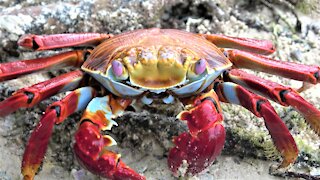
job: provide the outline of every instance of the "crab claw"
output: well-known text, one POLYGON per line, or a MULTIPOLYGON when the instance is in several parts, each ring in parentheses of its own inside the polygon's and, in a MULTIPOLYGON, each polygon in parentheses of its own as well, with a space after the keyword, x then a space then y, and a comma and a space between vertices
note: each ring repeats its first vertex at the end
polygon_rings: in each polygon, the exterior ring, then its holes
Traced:
POLYGON ((173 171, 175 175, 178 175, 178 170, 182 170, 181 172, 185 171, 185 174, 182 176, 191 174, 192 175, 199 173, 207 167, 211 165, 215 159, 220 153, 223 147, 225 138, 225 132, 224 128, 221 123, 223 119, 220 108, 217 104, 215 99, 217 99, 215 93, 211 90, 211 95, 200 100, 195 107, 188 111, 184 111, 177 116, 182 120, 186 120, 190 131, 190 133, 183 133, 173 139, 175 146, 169 153, 168 162, 169 168, 173 171))
POLYGON ((76 142, 74 145, 74 149, 78 159, 81 164, 93 173, 109 179, 119 179, 123 180, 127 179, 134 180, 144 180, 145 178, 137 173, 120 160, 120 155, 107 150, 106 149, 107 146, 115 145, 115 141, 109 136, 101 136, 98 126, 89 121, 84 121, 81 125, 75 136, 76 142))

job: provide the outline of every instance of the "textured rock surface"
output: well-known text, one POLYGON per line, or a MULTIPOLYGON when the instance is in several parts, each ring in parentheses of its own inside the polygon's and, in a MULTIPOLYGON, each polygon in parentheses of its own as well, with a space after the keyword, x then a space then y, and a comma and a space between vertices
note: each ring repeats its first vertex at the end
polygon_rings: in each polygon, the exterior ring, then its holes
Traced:
MULTIPOLYGON (((21 1, 2 0, 0 4, 0 62, 6 62, 21 59, 28 59, 53 54, 62 50, 46 52, 26 52, 17 47, 16 42, 21 35, 29 33, 40 34, 47 34, 71 32, 106 32, 115 34, 130 30, 153 27, 174 28, 195 32, 208 33, 221 33, 229 35, 273 40, 279 50, 272 56, 281 59, 308 64, 320 64, 320 39, 319 8, 313 5, 314 1, 302 1, 310 4, 299 3, 296 7, 304 8, 308 15, 299 13, 299 17, 302 23, 300 32, 295 32, 296 20, 288 5, 276 1, 272 4, 262 0, 252 4, 235 0, 221 1, 197 0, 193 1, 173 0, 119 1, 115 0, 89 1, 62 0, 58 2, 31 0, 20 2, 21 1)), ((276 177, 268 174, 269 165, 274 164, 278 157, 274 151, 270 139, 261 119, 257 119, 247 111, 236 106, 222 105, 225 112, 225 123, 227 130, 227 139, 223 153, 228 156, 220 156, 215 164, 193 179, 244 179, 249 176, 261 179, 276 179, 276 177), (274 162, 260 161, 251 158, 275 160, 274 162)), ((112 133, 119 145, 115 150, 121 153, 125 162, 130 166, 151 179, 174 179, 168 170, 165 156, 170 144, 170 138, 186 127, 174 118, 175 112, 151 109, 138 113, 131 112, 118 119, 119 127, 114 128, 112 133)), ((20 164, 26 140, 48 104, 60 97, 55 96, 31 109, 21 110, 0 120, 0 179, 20 179, 20 164)), ((36 179, 100 179, 81 168, 74 158, 71 147, 80 113, 72 116, 63 124, 56 127, 42 168, 36 179)), ((320 167, 319 137, 309 130, 300 115, 291 108, 285 108, 275 105, 276 110, 288 126, 294 136, 301 151, 298 161, 289 171, 296 175, 307 177, 320 174, 320 167)), ((27 76, 20 79, 8 81, 0 84, 0 101, 19 88, 45 80, 58 73, 51 72, 27 76)), ((320 92, 320 86, 317 85, 302 93, 305 98, 319 108, 320 92)), ((297 88, 302 83, 260 73, 256 73, 260 76, 297 88)), ((292 173, 278 173, 278 175, 292 175, 292 173)))

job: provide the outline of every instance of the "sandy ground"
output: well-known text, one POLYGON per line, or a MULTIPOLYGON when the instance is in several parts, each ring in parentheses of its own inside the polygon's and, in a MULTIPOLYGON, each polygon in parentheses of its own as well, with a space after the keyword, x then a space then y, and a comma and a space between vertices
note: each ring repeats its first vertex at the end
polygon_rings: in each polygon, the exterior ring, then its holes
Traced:
MULTIPOLYGON (((250 4, 246 1, 212 1, 206 0, 186 1, 178 0, 170 1, 162 0, 154 1, 150 0, 144 1, 135 0, 129 1, 104 0, 100 1, 71 1, 65 0, 57 2, 31 0, 22 2, 18 1, 1 0, 0 5, 0 61, 5 62, 21 59, 29 59, 52 54, 60 50, 49 52, 27 52, 20 49, 16 46, 16 42, 20 36, 27 33, 42 34, 48 34, 70 32, 106 32, 115 34, 135 29, 155 27, 180 29, 192 32, 211 33, 220 33, 233 36, 267 39, 273 40, 278 50, 272 57, 285 60, 307 64, 320 64, 320 37, 319 10, 316 1, 301 1, 300 5, 291 1, 258 1, 250 4), (301 28, 296 31, 296 19, 290 8, 295 8, 301 23, 301 28)), ((277 165, 279 159, 261 119, 257 119, 247 111, 239 107, 223 104, 227 137, 223 153, 214 164, 202 173, 189 179, 281 179, 279 176, 289 179, 293 176, 308 179, 318 179, 320 174, 320 140, 306 125, 300 115, 291 108, 284 108, 273 103, 277 112, 287 125, 294 137, 300 150, 299 156, 296 164, 284 172, 269 171, 270 167, 277 165)), ((171 136, 176 134, 186 126, 174 118, 177 112, 150 108, 140 113, 127 113, 116 121, 121 125, 110 132, 120 145, 113 149, 122 154, 123 159, 128 165, 144 175, 149 179, 175 179, 167 168, 166 157, 170 144, 171 136)), ((61 97, 55 96, 33 108, 25 110, 20 110, 13 114, 0 119, 0 179, 10 180, 21 179, 20 170, 22 156, 27 139, 41 116, 47 105, 61 97)), ((56 126, 42 167, 35 179, 102 179, 81 168, 75 159, 72 151, 73 137, 80 114, 74 114, 64 124, 56 126)), ((6 82, 0 83, 0 101, 18 89, 44 80, 66 71, 60 69, 59 72, 41 73, 6 82)), ((303 97, 320 109, 320 86, 316 85, 302 93, 303 97)), ((274 76, 258 73, 259 76, 296 88, 302 86, 300 82, 288 80, 274 76)))

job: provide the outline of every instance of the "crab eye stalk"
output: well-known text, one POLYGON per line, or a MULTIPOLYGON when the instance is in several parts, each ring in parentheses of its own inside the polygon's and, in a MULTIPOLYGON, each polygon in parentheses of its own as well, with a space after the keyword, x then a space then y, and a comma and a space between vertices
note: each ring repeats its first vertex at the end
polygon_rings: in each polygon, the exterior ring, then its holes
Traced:
POLYGON ((201 76, 206 70, 206 60, 202 59, 201 59, 199 60, 190 66, 189 70, 188 71, 188 78, 192 80, 197 79, 198 79, 203 76, 201 76))
POLYGON ((123 64, 119 61, 118 60, 114 60, 111 65, 112 72, 116 79, 119 80, 124 80, 128 78, 128 74, 126 69, 123 64))
POLYGON ((202 74, 205 70, 206 68, 206 61, 204 59, 200 59, 200 60, 196 62, 194 66, 195 66, 194 68, 194 72, 198 75, 202 74))

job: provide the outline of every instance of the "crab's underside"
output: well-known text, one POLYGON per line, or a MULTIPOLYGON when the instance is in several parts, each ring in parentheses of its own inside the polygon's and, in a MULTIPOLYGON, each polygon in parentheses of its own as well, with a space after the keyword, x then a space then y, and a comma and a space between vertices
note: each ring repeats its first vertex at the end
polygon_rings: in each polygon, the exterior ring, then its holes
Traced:
POLYGON ((182 164, 186 165, 186 174, 195 175, 211 165, 214 160, 220 153, 223 147, 225 138, 225 131, 222 124, 223 118, 220 102, 241 105, 258 117, 262 117, 277 149, 281 153, 283 160, 279 167, 285 167, 294 162, 298 154, 297 146, 292 136, 267 99, 270 99, 284 106, 292 106, 302 114, 312 129, 319 135, 320 131, 320 111, 311 104, 302 98, 296 90, 242 71, 240 67, 269 73, 292 79, 314 84, 319 83, 320 67, 276 60, 263 56, 273 53, 275 49, 270 41, 230 37, 222 35, 208 34, 194 34, 178 30, 162 29, 153 28, 133 31, 114 36, 110 34, 87 33, 73 34, 39 35, 27 35, 20 38, 18 45, 35 50, 46 50, 60 48, 82 46, 84 50, 78 50, 66 52, 49 57, 5 63, 0 64, 0 81, 10 80, 28 74, 42 70, 55 69, 70 66, 79 67, 79 69, 19 90, 10 97, 0 103, 0 116, 5 116, 20 108, 32 107, 47 98, 61 92, 72 91, 67 96, 49 106, 36 128, 31 135, 24 154, 22 164, 22 173, 25 179, 33 179, 44 157, 54 124, 62 123, 73 112, 85 110, 79 124, 79 128, 75 135, 74 151, 80 163, 90 171, 98 175, 111 179, 145 179, 145 177, 137 173, 120 160, 120 155, 108 150, 107 147, 117 144, 112 137, 100 133, 118 124, 112 118, 121 115, 128 106, 133 106, 139 102, 147 105, 161 101, 168 104, 180 100, 187 108, 177 116, 188 124, 189 131, 175 137, 173 141, 175 146, 170 150, 168 158, 168 166, 175 175, 182 164), (86 47, 93 47, 92 51, 86 47), (233 48, 227 50, 222 48, 233 48))

